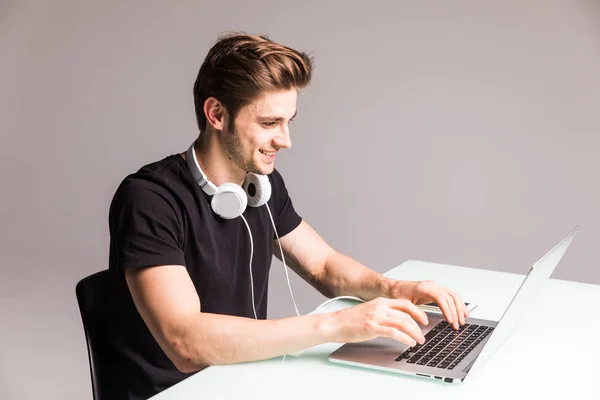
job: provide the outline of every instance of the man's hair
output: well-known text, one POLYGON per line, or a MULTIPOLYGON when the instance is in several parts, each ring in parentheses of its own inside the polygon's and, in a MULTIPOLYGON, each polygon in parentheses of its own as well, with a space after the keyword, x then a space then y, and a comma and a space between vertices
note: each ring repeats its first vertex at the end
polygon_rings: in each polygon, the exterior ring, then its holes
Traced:
POLYGON ((203 132, 206 128, 206 117, 203 109, 206 98, 215 97, 224 105, 233 121, 240 109, 265 92, 272 90, 282 90, 301 89, 310 84, 313 67, 313 59, 304 53, 274 42, 264 35, 253 35, 242 33, 229 33, 219 37, 217 41, 209 51, 201 67, 194 85, 193 92, 198 128, 203 132))

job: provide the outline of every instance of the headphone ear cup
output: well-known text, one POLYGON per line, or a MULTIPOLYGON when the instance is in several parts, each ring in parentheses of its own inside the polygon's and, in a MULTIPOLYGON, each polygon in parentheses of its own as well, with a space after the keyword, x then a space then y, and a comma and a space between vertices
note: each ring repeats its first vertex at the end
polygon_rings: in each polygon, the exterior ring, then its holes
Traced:
POLYGON ((248 173, 243 184, 244 191, 246 192, 248 199, 248 204, 253 207, 259 207, 267 203, 271 196, 272 191, 270 182, 267 176, 252 173, 248 173))
POLYGON ((211 201, 211 206, 214 212, 224 219, 233 219, 239 217, 246 209, 248 202, 248 198, 245 191, 238 185, 231 183, 225 183, 219 186, 211 201))

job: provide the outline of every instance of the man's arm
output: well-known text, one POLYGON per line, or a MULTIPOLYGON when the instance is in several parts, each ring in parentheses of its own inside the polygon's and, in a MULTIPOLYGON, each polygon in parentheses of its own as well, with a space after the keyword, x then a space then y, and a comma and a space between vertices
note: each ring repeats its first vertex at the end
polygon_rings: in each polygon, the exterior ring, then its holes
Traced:
POLYGON ((125 273, 127 283, 137 309, 157 342, 176 368, 183 372, 193 372, 210 365, 235 363, 267 359, 293 352, 327 342, 345 343, 369 340, 376 337, 388 337, 412 346, 425 340, 416 321, 427 324, 426 315, 407 300, 379 300, 331 313, 293 317, 276 320, 263 320, 202 312, 199 298, 185 267, 181 266, 157 266, 140 269, 127 269, 125 273))
POLYGON ((137 309, 154 337, 164 352, 181 372, 192 372, 214 364, 225 364, 270 358, 316 345, 327 341, 323 324, 323 315, 315 315, 275 320, 256 320, 247 318, 201 312, 201 305, 197 293, 185 267, 181 266, 159 266, 147 268, 126 270, 126 279, 137 309))
MULTIPOLYGON (((389 297, 388 293, 390 280, 353 259, 336 251, 325 242, 322 238, 304 219, 297 228, 280 239, 283 250, 286 264, 326 297, 334 297, 344 295, 350 295, 359 297, 365 300, 369 300, 379 297, 389 297)), ((282 259, 278 241, 274 240, 274 254, 280 260, 282 259)))
MULTIPOLYGON (((281 238, 281 243, 286 263, 297 273, 324 295, 330 297, 345 295, 356 296, 368 301, 379 297, 408 299, 414 304, 422 304, 427 302, 434 301, 438 304, 444 316, 456 329, 465 322, 468 312, 459 294, 453 291, 443 287, 432 281, 402 281, 387 278, 363 265, 357 261, 332 249, 308 223, 303 220, 296 229, 281 238)), ((273 244, 276 257, 282 260, 279 245, 275 239, 273 244)))

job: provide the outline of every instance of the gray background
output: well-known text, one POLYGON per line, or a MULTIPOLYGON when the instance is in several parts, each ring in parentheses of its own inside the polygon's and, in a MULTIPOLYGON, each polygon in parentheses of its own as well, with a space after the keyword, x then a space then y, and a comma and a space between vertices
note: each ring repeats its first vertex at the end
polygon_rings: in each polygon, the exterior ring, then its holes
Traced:
MULTIPOLYGON (((91 399, 86 349, 74 292, 76 281, 107 266, 108 249, 107 216, 109 202, 121 179, 144 164, 185 149, 197 135, 191 89, 200 64, 219 33, 234 30, 268 34, 275 40, 314 54, 316 66, 313 83, 298 99, 298 117, 292 128, 293 149, 279 154, 277 165, 285 178, 298 211, 337 249, 382 272, 411 259, 522 273, 576 224, 582 225, 580 234, 553 277, 599 284, 596 244, 600 238, 598 171, 600 164, 600 5, 595 1, 401 2, 370 1, 352 6, 345 2, 301 1, 61 1, 45 2, 3 0, 0 4, 0 181, 2 185, 0 200, 0 399, 91 399)), ((280 262, 273 263, 271 294, 270 316, 275 318, 294 314, 280 262)), ((301 313, 308 313, 325 299, 294 275, 292 283, 301 313)))

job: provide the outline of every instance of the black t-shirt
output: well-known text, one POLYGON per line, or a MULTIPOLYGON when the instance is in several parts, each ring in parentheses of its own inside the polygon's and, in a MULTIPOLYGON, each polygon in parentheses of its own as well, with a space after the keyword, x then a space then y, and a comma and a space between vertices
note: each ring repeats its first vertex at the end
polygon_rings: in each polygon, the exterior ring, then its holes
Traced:
MULTIPOLYGON (((110 297, 111 317, 108 323, 107 332, 114 365, 111 375, 111 399, 145 399, 192 375, 179 372, 153 338, 135 307, 124 277, 124 269, 163 265, 185 265, 199 296, 203 312, 216 313, 254 318, 251 296, 249 264, 251 251, 249 233, 241 217, 230 220, 223 219, 213 212, 210 203, 211 199, 195 182, 184 159, 178 153, 143 167, 125 178, 116 191, 109 211, 111 291, 110 297)), ((272 261, 275 233, 265 206, 256 208, 248 206, 244 214, 253 235, 252 279, 254 283, 255 305, 258 318, 266 319, 269 269, 272 261)), ((281 175, 275 170, 269 177, 273 193, 268 203, 280 238, 299 226, 301 218, 295 211, 281 175)))

